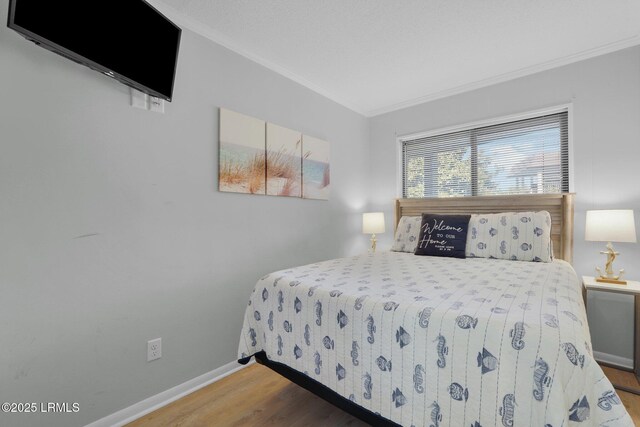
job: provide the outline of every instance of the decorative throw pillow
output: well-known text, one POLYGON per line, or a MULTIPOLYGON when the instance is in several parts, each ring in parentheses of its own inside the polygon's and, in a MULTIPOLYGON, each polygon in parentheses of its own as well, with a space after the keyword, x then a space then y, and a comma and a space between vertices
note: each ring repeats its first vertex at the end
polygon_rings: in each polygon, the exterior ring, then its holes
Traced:
POLYGON ((414 253, 417 243, 420 231, 421 220, 422 220, 421 216, 402 216, 397 226, 393 246, 392 244, 391 251, 414 253))
POLYGON ((470 215, 447 215, 423 214, 421 223, 419 239, 415 252, 416 255, 424 255, 450 257, 461 258, 465 258, 465 250, 467 239, 467 233, 470 217, 470 215))
POLYGON ((539 212, 509 212, 493 214, 475 214, 471 216, 469 227, 470 231, 467 238, 466 253, 467 257, 476 257, 543 262, 552 262, 551 233, 551 216, 546 210, 539 212))

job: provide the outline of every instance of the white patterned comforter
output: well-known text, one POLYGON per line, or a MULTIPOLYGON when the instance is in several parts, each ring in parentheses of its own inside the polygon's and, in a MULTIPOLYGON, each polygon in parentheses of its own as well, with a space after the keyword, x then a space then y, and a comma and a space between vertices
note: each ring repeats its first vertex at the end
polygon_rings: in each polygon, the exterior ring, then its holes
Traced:
POLYGON ((332 260, 272 273, 257 282, 246 311, 238 354, 241 359, 264 350, 269 359, 283 363, 307 375, 361 406, 403 426, 541 426, 634 426, 611 384, 593 358, 580 284, 575 272, 567 262, 538 263, 484 259, 457 259, 415 256, 407 253, 383 252, 375 254, 332 260))

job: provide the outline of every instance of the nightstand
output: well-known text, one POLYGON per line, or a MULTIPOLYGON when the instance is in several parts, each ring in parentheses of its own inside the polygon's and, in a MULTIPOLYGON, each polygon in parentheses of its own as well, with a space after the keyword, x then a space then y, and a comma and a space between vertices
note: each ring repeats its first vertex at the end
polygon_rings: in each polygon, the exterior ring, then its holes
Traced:
MULTIPOLYGON (((585 295, 585 306, 586 304, 586 292, 590 290, 597 291, 618 293, 630 295, 634 295, 634 348, 633 371, 639 383, 640 381, 640 282, 632 281, 628 281, 626 285, 613 284, 597 282, 594 277, 583 276, 582 279, 585 295)), ((640 395, 640 390, 634 389, 627 387, 614 385, 617 389, 640 395)))

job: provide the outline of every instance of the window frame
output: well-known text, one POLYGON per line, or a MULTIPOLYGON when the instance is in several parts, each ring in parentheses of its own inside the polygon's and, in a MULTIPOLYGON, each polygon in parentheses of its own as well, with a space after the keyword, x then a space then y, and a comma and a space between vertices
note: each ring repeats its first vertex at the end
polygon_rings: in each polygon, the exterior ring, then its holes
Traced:
MULTIPOLYGON (((407 141, 451 133, 465 131, 476 128, 488 126, 497 125, 554 114, 567 112, 568 150, 568 169, 569 193, 575 192, 574 187, 574 180, 573 125, 573 103, 568 103, 545 108, 497 117, 480 120, 452 126, 444 127, 408 134, 401 135, 396 137, 396 198, 403 198, 403 143, 407 141)), ((460 196, 463 197, 478 197, 476 196, 460 196)))

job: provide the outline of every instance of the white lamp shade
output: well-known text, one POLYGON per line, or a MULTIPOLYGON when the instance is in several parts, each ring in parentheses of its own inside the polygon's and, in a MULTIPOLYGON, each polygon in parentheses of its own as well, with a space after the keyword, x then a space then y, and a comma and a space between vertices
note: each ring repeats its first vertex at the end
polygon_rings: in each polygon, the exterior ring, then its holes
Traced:
POLYGON ((377 234, 385 232, 385 227, 384 212, 374 212, 372 213, 363 213, 363 222, 362 229, 363 233, 368 234, 377 234))
POLYGON ((585 240, 590 241, 613 242, 636 242, 636 234, 634 216, 633 210, 593 210, 587 211, 586 218, 585 240))

